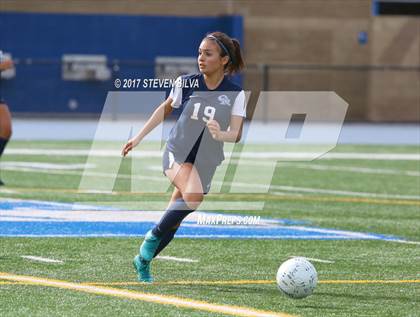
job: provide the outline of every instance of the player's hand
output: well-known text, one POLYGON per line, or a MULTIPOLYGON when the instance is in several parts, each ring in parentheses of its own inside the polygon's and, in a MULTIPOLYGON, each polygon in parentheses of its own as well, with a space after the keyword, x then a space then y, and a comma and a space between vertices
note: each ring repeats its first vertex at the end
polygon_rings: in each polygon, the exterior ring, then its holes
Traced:
POLYGON ((221 131, 220 126, 218 122, 214 120, 211 120, 207 122, 207 126, 210 132, 210 133, 215 140, 220 141, 220 133, 221 131))
POLYGON ((122 156, 125 157, 133 148, 139 144, 139 142, 136 138, 132 138, 125 144, 122 150, 122 156))

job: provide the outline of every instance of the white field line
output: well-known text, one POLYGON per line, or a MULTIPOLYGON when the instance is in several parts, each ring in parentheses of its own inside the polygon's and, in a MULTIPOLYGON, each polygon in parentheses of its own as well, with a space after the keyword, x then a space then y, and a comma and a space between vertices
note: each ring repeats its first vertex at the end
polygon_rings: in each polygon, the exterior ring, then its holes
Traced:
POLYGON ((169 256, 157 256, 156 259, 163 260, 165 260, 179 262, 196 263, 200 261, 192 259, 186 258, 181 258, 169 256))
MULTIPOLYGON (((289 186, 271 185, 269 189, 276 190, 292 192, 297 192, 312 193, 333 195, 346 196, 352 196, 372 198, 396 199, 411 200, 419 200, 420 196, 414 195, 387 194, 374 193, 364 192, 359 192, 339 190, 321 189, 310 188, 289 186)), ((282 195, 282 192, 277 192, 273 191, 272 194, 278 194, 282 195)), ((247 185, 236 185, 243 187, 247 185)))
POLYGON ((420 245, 420 241, 412 241, 392 239, 384 239, 384 241, 394 242, 399 243, 405 244, 420 245))
POLYGON ((0 166, 3 168, 12 167, 18 167, 35 169, 52 170, 83 170, 87 168, 90 169, 97 167, 93 164, 73 164, 67 163, 69 164, 62 163, 58 164, 58 163, 33 162, 14 161, 2 161, 0 166))
POLYGON ((17 191, 4 188, 1 188, 0 186, 0 193, 11 194, 15 194, 19 193, 17 191))
POLYGON ((378 239, 378 237, 376 237, 370 234, 361 232, 355 232, 343 230, 326 229, 322 228, 318 228, 299 226, 287 226, 287 228, 305 232, 315 232, 320 233, 335 234, 343 237, 359 239, 378 239))
POLYGON ((291 317, 291 315, 284 313, 259 310, 247 307, 234 306, 221 304, 217 304, 185 298, 158 294, 137 292, 136 291, 100 286, 96 286, 59 280, 55 280, 51 279, 5 273, 0 272, 0 279, 37 285, 70 290, 93 294, 110 296, 147 302, 164 305, 168 305, 185 308, 231 315, 237 316, 268 317, 272 316, 283 317, 291 317))
MULTIPOLYGON (((47 205, 51 207, 56 207, 58 208, 67 207, 71 205, 72 210, 85 211, 94 211, 94 210, 98 211, 98 207, 96 206, 74 203, 68 204, 70 203, 64 203, 48 201, 41 201, 37 200, 25 199, 24 201, 28 203, 40 204, 47 205)), ((101 207, 101 212, 105 210, 106 211, 115 211, 115 209, 102 206, 101 207)), ((7 200, 16 202, 20 202, 23 200, 19 199, 15 199, 7 198, 7 200)), ((31 208, 30 212, 34 211, 31 208)))
POLYGON ((63 261, 59 260, 58 260, 47 258, 35 256, 29 256, 23 255, 22 258, 30 260, 39 262, 52 263, 64 263, 63 261))
MULTIPOLYGON (((320 171, 335 171, 356 173, 369 174, 390 175, 411 176, 416 177, 420 177, 420 171, 409 170, 387 169, 380 169, 361 167, 338 166, 334 165, 322 165, 299 163, 290 163, 278 162, 278 166, 290 167, 293 168, 313 170, 320 171)), ((238 163, 249 166, 259 166, 257 167, 266 166, 268 167, 273 166, 273 162, 263 161, 233 160, 229 163, 238 163)), ((150 165, 146 167, 147 170, 156 171, 161 171, 162 169, 161 165, 150 165)))
MULTIPOLYGON (((321 165, 302 163, 293 163, 279 162, 278 165, 281 166, 296 168, 323 171, 337 171, 357 173, 398 175, 420 177, 420 171, 389 169, 379 169, 363 167, 340 166, 336 165, 321 165)), ((59 164, 55 163, 33 162, 3 161, 0 164, 1 168, 26 168, 26 171, 33 170, 77 170, 92 169, 97 166, 94 164, 59 164)), ((231 160, 231 163, 238 163, 250 166, 272 166, 276 162, 265 161, 257 160, 259 161, 243 160, 231 160)), ((155 171, 159 171, 162 169, 161 165, 149 165, 144 169, 155 171)))
MULTIPOLYGON (((104 177, 108 177, 115 178, 117 173, 93 172, 92 171, 86 172, 69 171, 49 170, 50 169, 42 170, 29 168, 25 168, 17 167, 16 168, 10 167, 5 167, 4 170, 41 173, 51 174, 64 175, 85 176, 104 177)), ((144 176, 132 175, 122 174, 118 174, 118 178, 129 179, 147 180, 156 181, 167 181, 165 177, 144 176)), ((96 193, 100 192, 101 193, 111 193, 107 191, 103 190, 99 191, 93 190, 84 190, 87 192, 96 193)))
POLYGON ((336 262, 334 261, 326 260, 315 258, 311 258, 303 256, 297 256, 294 255, 290 256, 290 258, 301 257, 303 257, 308 260, 314 262, 325 263, 332 264, 336 262))
MULTIPOLYGON (((278 165, 280 166, 296 168, 313 170, 322 171, 337 171, 357 173, 376 174, 385 175, 383 174, 394 175, 398 175, 420 177, 420 170, 406 170, 390 169, 378 168, 356 167, 347 166, 331 165, 322 165, 310 163, 297 163, 279 162, 278 165)), ((273 162, 257 161, 237 160, 233 160, 233 163, 240 163, 245 165, 254 166, 272 166, 273 162)))
MULTIPOLYGON (((275 185, 270 185, 271 192, 270 193, 278 195, 283 195, 281 191, 325 194, 329 195, 352 196, 374 198, 397 199, 416 200, 420 199, 420 196, 415 195, 385 194, 365 192, 359 192, 339 190, 323 189, 291 186, 275 185)), ((80 176, 81 174, 77 172, 69 171, 43 170, 33 170, 26 168, 11 168, 5 167, 6 170, 20 171, 42 173, 62 175, 71 175, 80 176)), ((146 176, 119 174, 118 178, 156 181, 162 181, 167 182, 166 177, 146 176)), ((115 173, 93 172, 83 172, 83 176, 104 177, 108 177, 115 178, 115 173)), ((267 189, 266 185, 259 184, 239 183, 234 183, 235 186, 244 188, 267 189)), ((221 184, 221 182, 214 181, 215 184, 221 184)), ((106 190, 105 193, 109 193, 106 190)))
MULTIPOLYGON (((82 150, 68 149, 29 149, 7 148, 5 152, 7 154, 26 155, 43 155, 66 156, 84 156, 107 157, 121 157, 121 150, 94 150, 86 149, 82 150)), ((383 160, 411 160, 420 161, 420 153, 365 153, 344 152, 340 153, 328 153, 320 157, 322 159, 338 159, 383 160)), ((319 157, 319 153, 315 152, 242 152, 240 153, 226 153, 226 157, 257 159, 273 159, 286 160, 290 159, 301 160, 311 160, 315 157, 319 157)), ((135 151, 130 154, 135 157, 151 158, 162 157, 162 151, 135 151)))
POLYGON ((340 166, 328 165, 329 166, 323 165, 299 164, 291 163, 292 164, 284 163, 280 163, 281 166, 314 170, 325 171, 339 171, 357 173, 376 174, 385 175, 383 174, 392 175, 399 175, 419 177, 420 175, 420 171, 405 170, 389 169, 380 169, 361 167, 340 166))

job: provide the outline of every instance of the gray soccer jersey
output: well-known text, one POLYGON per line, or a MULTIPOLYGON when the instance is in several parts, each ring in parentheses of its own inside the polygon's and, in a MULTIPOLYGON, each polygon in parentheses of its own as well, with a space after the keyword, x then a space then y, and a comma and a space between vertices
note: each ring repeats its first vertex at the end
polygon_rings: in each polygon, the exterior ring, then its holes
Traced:
POLYGON ((177 108, 182 107, 182 112, 170 134, 167 143, 167 149, 174 154, 178 161, 184 161, 189 156, 193 155, 196 161, 204 162, 210 166, 217 166, 224 160, 223 147, 223 142, 214 140, 206 126, 207 122, 213 119, 219 123, 222 131, 226 131, 229 126, 231 115, 246 117, 245 95, 243 90, 237 85, 232 82, 225 76, 223 80, 215 90, 209 90, 205 84, 204 79, 202 74, 179 76, 169 96, 173 99, 172 107, 177 108), (198 82, 198 86, 186 87, 182 87, 182 83, 191 83, 195 81, 198 82))

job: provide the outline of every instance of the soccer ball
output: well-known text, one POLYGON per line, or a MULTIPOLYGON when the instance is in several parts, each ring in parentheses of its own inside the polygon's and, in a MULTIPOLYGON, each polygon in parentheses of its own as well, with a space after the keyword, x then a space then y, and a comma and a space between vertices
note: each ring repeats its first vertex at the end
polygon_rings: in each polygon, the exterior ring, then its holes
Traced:
POLYGON ((295 299, 300 299, 311 295, 315 288, 317 283, 317 273, 315 268, 305 257, 295 257, 288 260, 281 264, 277 273, 277 284, 279 289, 288 296, 295 299))

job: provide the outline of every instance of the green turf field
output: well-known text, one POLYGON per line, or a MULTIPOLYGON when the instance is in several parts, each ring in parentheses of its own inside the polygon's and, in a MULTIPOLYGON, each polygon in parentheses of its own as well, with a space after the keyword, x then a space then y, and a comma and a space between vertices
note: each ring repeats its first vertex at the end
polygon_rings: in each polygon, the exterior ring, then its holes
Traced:
MULTIPOLYGON (((221 184, 221 193, 212 193, 205 198, 209 202, 241 202, 246 205, 256 201, 266 202, 263 210, 243 210, 241 214, 306 221, 310 226, 391 235, 413 243, 359 240, 322 241, 318 240, 284 240, 176 239, 161 255, 197 260, 189 263, 158 259, 152 264, 156 284, 146 285, 137 283, 131 262, 142 238, 42 238, 0 237, 0 316, 91 316, 96 315, 117 316, 224 316, 232 305, 246 309, 243 316, 255 316, 255 311, 303 316, 418 316, 420 303, 420 160, 378 160, 374 154, 419 154, 419 148, 407 146, 341 146, 329 153, 371 153, 373 157, 362 159, 332 159, 307 162, 284 161, 278 162, 269 193, 254 193, 246 186, 243 193, 230 193, 230 187, 235 165, 226 166, 228 175, 216 174, 215 181, 221 184), (303 300, 291 300, 278 291, 274 282, 277 269, 281 262, 294 255, 326 260, 334 263, 314 262, 320 282, 313 295, 303 300), (48 263, 24 259, 23 254, 61 260, 63 263, 48 263), (182 307, 163 303, 170 296, 185 299, 187 303, 182 307), (76 288, 84 283, 101 288, 97 293, 81 291, 76 288), (151 302, 144 299, 148 293, 160 295, 159 299, 151 302), (213 304, 222 310, 199 306, 197 301, 213 304), (114 289, 130 290, 119 297, 114 289), (18 282, 21 276, 31 277, 32 281, 18 282), (103 295, 102 290, 110 288, 113 294, 103 295), (51 280, 63 281, 54 287, 51 280), (64 281, 74 283, 64 287, 64 281)), ((143 157, 133 165, 133 158, 125 159, 121 165, 119 156, 63 155, 64 151, 91 149, 89 142, 33 142, 13 141, 3 157, 2 179, 8 185, 0 190, 0 199, 32 199, 56 202, 73 202, 116 207, 129 210, 148 210, 165 203, 169 198, 168 184, 160 169, 162 159, 143 157), (100 187, 104 192, 79 191, 82 177, 100 187), (91 164, 90 169, 65 169, 66 164, 91 164), (113 180, 114 171, 119 172, 114 185, 113 180), (22 150, 46 150, 35 153, 22 150), (47 150, 58 150, 55 154, 47 150)), ((244 183, 257 185, 270 159, 246 159, 249 172, 241 178, 244 183)), ((246 149, 260 153, 279 152, 279 147, 256 145, 246 149)), ((96 149, 120 149, 120 144, 103 142, 95 145, 96 149)), ((145 144, 143 150, 156 150, 158 144, 145 144)), ((282 149, 286 151, 300 150, 293 148, 282 149)), ((239 211, 220 210, 226 213, 239 211)))

